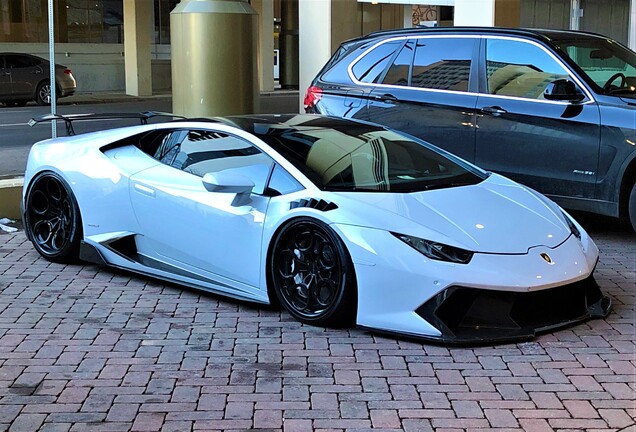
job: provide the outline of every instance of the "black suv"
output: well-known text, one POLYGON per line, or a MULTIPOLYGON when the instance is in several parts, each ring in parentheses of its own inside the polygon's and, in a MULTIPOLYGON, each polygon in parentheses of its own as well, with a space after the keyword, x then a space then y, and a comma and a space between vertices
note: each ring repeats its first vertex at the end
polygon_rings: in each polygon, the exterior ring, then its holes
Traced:
POLYGON ((567 208, 629 219, 636 230, 636 54, 619 43, 597 34, 551 30, 455 27, 430 29, 407 29, 379 32, 344 42, 311 84, 305 97, 306 112, 362 119, 381 124, 418 136, 486 169, 498 172, 540 191, 567 208))

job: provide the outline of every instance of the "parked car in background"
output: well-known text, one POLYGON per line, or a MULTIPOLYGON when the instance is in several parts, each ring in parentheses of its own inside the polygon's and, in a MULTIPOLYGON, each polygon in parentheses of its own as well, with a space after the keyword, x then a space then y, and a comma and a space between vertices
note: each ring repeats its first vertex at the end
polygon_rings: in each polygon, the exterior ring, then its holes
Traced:
MULTIPOLYGON (((0 53, 0 102, 10 106, 24 106, 27 102, 32 100, 41 105, 49 105, 51 101, 51 91, 49 67, 49 61, 33 55, 16 53, 0 53)), ((56 90, 58 98, 73 95, 76 90, 76 82, 71 70, 65 66, 56 64, 55 69, 56 90)))
POLYGON ((636 53, 617 42, 597 34, 570 31, 492 28, 437 28, 433 29, 408 29, 380 32, 344 42, 311 84, 304 99, 307 112, 369 120, 420 137, 486 169, 498 172, 545 194, 566 208, 628 219, 636 230, 636 53))

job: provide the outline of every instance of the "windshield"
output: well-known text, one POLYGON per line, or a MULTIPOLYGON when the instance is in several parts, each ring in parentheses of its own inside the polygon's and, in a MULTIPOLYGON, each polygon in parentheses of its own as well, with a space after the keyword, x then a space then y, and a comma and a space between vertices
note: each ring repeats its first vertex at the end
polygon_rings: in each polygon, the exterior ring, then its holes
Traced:
POLYGON ((557 46, 579 66, 600 88, 602 93, 609 94, 632 93, 636 92, 636 53, 614 41, 605 38, 580 35, 582 36, 568 39, 556 40, 557 46))
POLYGON ((292 163, 321 189, 333 191, 397 192, 412 192, 480 183, 487 175, 479 171, 415 139, 387 130, 365 125, 358 127, 337 128, 305 128, 299 127, 273 130, 257 135, 292 163))

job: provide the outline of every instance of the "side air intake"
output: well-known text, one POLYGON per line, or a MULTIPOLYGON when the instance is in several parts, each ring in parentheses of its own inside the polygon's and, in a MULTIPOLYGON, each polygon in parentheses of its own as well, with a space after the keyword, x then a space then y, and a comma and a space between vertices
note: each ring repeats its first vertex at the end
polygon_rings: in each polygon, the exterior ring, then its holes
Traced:
POLYGON ((301 208, 306 207, 315 209, 324 212, 336 209, 339 207, 334 203, 325 201, 326 200, 317 200, 312 198, 310 199, 302 199, 290 202, 290 210, 297 208, 301 208))

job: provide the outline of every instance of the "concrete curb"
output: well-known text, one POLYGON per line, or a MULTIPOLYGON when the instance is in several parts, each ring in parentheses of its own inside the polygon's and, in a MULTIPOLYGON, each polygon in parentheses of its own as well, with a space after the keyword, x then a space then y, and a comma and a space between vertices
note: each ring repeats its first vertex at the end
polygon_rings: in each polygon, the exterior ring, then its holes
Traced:
POLYGON ((21 176, 20 178, 0 179, 0 218, 5 217, 12 219, 21 219, 20 205, 24 180, 21 176))

